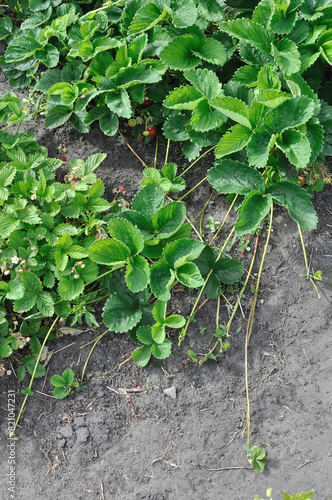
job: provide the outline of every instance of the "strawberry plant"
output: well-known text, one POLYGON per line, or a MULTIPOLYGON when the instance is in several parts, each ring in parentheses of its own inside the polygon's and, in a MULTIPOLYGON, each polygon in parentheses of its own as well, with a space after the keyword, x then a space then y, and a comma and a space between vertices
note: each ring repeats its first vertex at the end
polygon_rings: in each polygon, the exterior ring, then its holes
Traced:
MULTIPOLYGON (((160 360, 170 355, 171 343, 166 337, 166 328, 181 328, 186 320, 178 315, 167 315, 167 303, 171 296, 171 288, 177 281, 190 288, 200 288, 205 282, 195 262, 205 247, 204 243, 191 239, 191 225, 185 222, 186 213, 185 206, 179 201, 166 202, 166 193, 170 191, 179 192, 186 184, 177 174, 177 167, 174 163, 165 164, 162 170, 146 169, 141 188, 132 201, 131 207, 120 195, 126 193, 123 185, 116 189, 113 203, 103 199, 104 184, 93 172, 105 158, 106 154, 96 154, 84 161, 76 159, 71 162, 63 183, 55 181, 55 173, 65 159, 48 158, 47 150, 36 143, 32 134, 11 134, 1 131, 0 168, 0 274, 0 355, 2 359, 11 356, 19 362, 18 376, 21 381, 28 373, 34 377, 43 376, 45 371, 41 364, 35 365, 41 354, 41 339, 54 337, 47 325, 56 318, 66 319, 72 325, 84 319, 89 326, 98 325, 91 304, 108 295, 103 311, 103 321, 110 331, 128 332, 132 340, 141 346, 133 354, 133 360, 143 367, 152 355, 160 360), (17 351, 25 346, 29 347, 31 353, 22 358, 17 351)), ((239 279, 244 268, 235 261, 236 272, 232 279, 239 279)), ((232 259, 224 259, 228 266, 232 266, 232 259)))

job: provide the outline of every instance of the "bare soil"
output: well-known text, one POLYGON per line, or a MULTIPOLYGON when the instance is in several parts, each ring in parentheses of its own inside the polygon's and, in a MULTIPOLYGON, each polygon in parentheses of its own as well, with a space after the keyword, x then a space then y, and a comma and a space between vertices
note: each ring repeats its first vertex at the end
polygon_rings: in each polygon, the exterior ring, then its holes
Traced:
MULTIPOLYGON (((48 365, 46 378, 36 380, 18 431, 20 438, 15 447, 16 493, 8 491, 9 457, 9 441, 6 437, 8 409, 7 401, 8 390, 18 391, 27 385, 25 380, 20 384, 14 375, 1 380, 0 409, 2 419, 0 457, 3 472, 0 487, 0 499, 41 500, 175 500, 188 498, 195 500, 248 500, 255 494, 265 495, 266 488, 272 486, 275 499, 284 490, 292 493, 314 489, 314 499, 327 500, 332 494, 332 407, 331 354, 332 189, 328 187, 321 193, 316 193, 313 201, 319 217, 318 229, 304 235, 312 270, 323 270, 323 280, 317 283, 321 299, 317 295, 310 281, 299 276, 306 272, 296 224, 283 209, 275 210, 273 229, 263 273, 254 327, 249 347, 249 378, 251 405, 251 440, 267 450, 268 461, 264 473, 259 474, 250 468, 246 458, 244 351, 245 333, 252 297, 248 291, 232 327, 231 348, 216 361, 209 360, 200 369, 188 358, 188 348, 197 353, 207 353, 214 343, 216 301, 209 301, 198 313, 180 347, 175 333, 172 337, 174 344, 172 356, 164 361, 153 360, 147 368, 140 368, 130 361, 120 366, 131 354, 134 346, 126 334, 107 333, 93 351, 87 369, 87 388, 61 400, 52 399, 51 376, 71 367, 79 379, 93 340, 106 328, 93 329, 83 326, 81 334, 73 337, 64 336, 48 343, 53 355, 48 365), (163 392, 171 386, 175 392, 175 399, 163 392)), ((138 190, 144 167, 120 137, 107 138, 96 127, 84 136, 69 126, 50 131, 45 129, 42 120, 27 122, 26 128, 35 132, 40 143, 48 148, 50 156, 57 156, 59 143, 66 145, 68 162, 75 157, 84 159, 97 152, 107 152, 107 158, 96 172, 106 185, 106 197, 111 200, 113 187, 126 186, 126 197, 129 203, 138 190)), ((185 199, 189 220, 193 219, 203 207, 212 190, 206 181, 185 199)), ((214 196, 202 221, 207 242, 212 235, 205 227, 210 215, 220 222, 229 208, 223 196, 214 196)), ((189 189, 200 181, 213 163, 213 155, 199 162, 185 177, 189 189)), ((179 291, 173 293, 172 309, 188 316, 196 295, 179 291)), ((132 141, 127 133, 127 140, 148 166, 154 166, 155 142, 147 146, 132 141)), ((184 163, 179 145, 172 145, 169 158, 180 166, 184 163)), ((165 155, 165 145, 159 145, 157 166, 162 167, 165 155)), ((262 255, 266 232, 262 230, 257 257, 262 255)), ((228 320, 228 310, 223 306, 220 312, 220 323, 228 320)), ((17 414, 24 396, 17 393, 15 405, 17 414)), ((249 265, 253 247, 244 257, 245 266, 249 265)), ((258 269, 256 265, 250 284, 254 286, 258 269)), ((215 242, 221 244, 229 226, 215 242)), ((1 94, 9 90, 3 82, 1 94)))

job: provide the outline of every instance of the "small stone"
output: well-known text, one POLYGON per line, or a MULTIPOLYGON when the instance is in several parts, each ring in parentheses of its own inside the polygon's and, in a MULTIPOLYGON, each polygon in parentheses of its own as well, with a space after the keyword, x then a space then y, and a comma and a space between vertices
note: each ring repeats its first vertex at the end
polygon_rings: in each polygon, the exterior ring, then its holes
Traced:
POLYGON ((65 447, 66 442, 67 441, 63 438, 59 440, 58 443, 58 448, 61 449, 65 447))
POLYGON ((67 438, 72 437, 73 433, 73 430, 71 426, 70 425, 66 425, 66 426, 60 429, 59 431, 61 435, 65 438, 67 438))
POLYGON ((79 427, 85 426, 85 419, 82 417, 76 417, 74 421, 74 425, 76 429, 81 428, 79 427))
POLYGON ((80 427, 76 432, 77 439, 77 443, 83 443, 87 441, 89 437, 90 434, 88 428, 86 427, 80 427))
POLYGON ((176 391, 176 387, 174 386, 170 386, 172 387, 167 388, 163 391, 165 395, 170 397, 175 400, 177 396, 176 391))

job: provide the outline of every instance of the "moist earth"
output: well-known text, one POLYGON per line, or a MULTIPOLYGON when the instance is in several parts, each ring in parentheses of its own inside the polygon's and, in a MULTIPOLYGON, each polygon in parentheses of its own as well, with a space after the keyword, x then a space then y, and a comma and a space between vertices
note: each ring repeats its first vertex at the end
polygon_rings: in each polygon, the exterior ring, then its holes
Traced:
MULTIPOLYGON (((79 327, 82 332, 74 336, 65 335, 47 344, 53 355, 47 366, 46 377, 35 381, 17 432, 20 438, 15 445, 15 494, 8 490, 10 442, 7 436, 8 390, 16 391, 15 411, 17 416, 23 397, 18 391, 26 387, 26 381, 19 383, 14 374, 1 380, 1 428, 0 461, 3 472, 0 487, 0 498, 24 500, 48 499, 71 500, 173 500, 189 498, 195 500, 246 500, 257 494, 264 496, 267 488, 272 487, 275 500, 282 493, 315 490, 313 499, 326 500, 332 496, 332 412, 331 351, 332 191, 329 185, 323 192, 314 194, 313 200, 319 219, 317 230, 303 233, 312 271, 322 270, 324 280, 316 282, 321 299, 308 279, 302 279, 305 267, 297 225, 281 207, 275 210, 272 233, 264 266, 253 330, 248 351, 249 382, 251 406, 251 440, 266 450, 268 459, 265 471, 259 474, 249 466, 244 449, 246 442, 246 409, 244 353, 245 335, 252 299, 249 286, 231 329, 230 348, 215 361, 209 360, 199 368, 188 356, 189 348, 199 356, 207 353, 215 341, 216 301, 211 300, 196 314, 196 321, 191 323, 185 340, 178 346, 176 333, 169 334, 173 344, 172 356, 165 360, 153 360, 146 368, 140 368, 128 359, 135 347, 126 334, 107 333, 97 344, 87 365, 85 390, 75 391, 63 401, 52 398, 51 376, 71 367, 79 380, 94 339, 106 329, 101 322, 102 304, 96 305, 100 328, 79 327)), ((59 144, 66 145, 68 162, 77 157, 85 160, 94 153, 105 152, 108 156, 96 172, 106 185, 105 198, 113 200, 112 189, 125 186, 128 203, 138 191, 144 166, 120 136, 107 137, 96 127, 83 136, 67 125, 54 130, 45 130, 42 118, 25 123, 25 129, 35 133, 40 144, 47 147, 50 156, 57 157, 59 144)), ((188 217, 191 221, 202 210, 212 191, 205 181, 185 199, 188 217)), ((214 195, 203 218, 203 232, 206 243, 213 237, 206 227, 210 216, 221 222, 229 207, 223 196, 214 195)), ((188 293, 180 288, 173 291, 171 310, 188 317, 196 297, 196 293, 188 293)), ((135 142, 127 129, 122 128, 127 141, 148 167, 154 166, 155 139, 148 146, 135 142)), ((185 176, 188 191, 201 180, 214 162, 211 154, 198 162, 185 176)), ((262 229, 255 265, 249 284, 255 286, 267 231, 262 229)), ((185 164, 180 143, 171 145, 169 159, 181 167, 185 164)), ((156 167, 162 167, 165 156, 165 145, 159 143, 156 167)), ((221 245, 231 228, 233 219, 214 243, 221 245)), ((227 322, 229 313, 223 302, 220 311, 220 323, 227 322)), ((253 251, 254 239, 251 250, 244 253, 244 264, 248 269, 253 251)), ((1 95, 9 90, 8 83, 1 81, 1 95)), ((236 289, 227 292, 236 300, 236 289)), ((232 255, 241 253, 235 244, 232 255)), ((68 171, 63 167, 60 177, 68 171)), ((199 217, 194 224, 199 229, 199 217)))

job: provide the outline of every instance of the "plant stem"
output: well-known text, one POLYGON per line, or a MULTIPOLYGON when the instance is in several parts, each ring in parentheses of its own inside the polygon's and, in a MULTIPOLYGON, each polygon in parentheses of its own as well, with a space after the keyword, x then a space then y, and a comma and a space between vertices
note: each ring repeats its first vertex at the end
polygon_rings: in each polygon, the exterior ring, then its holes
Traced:
POLYGON ((170 141, 168 138, 166 150, 165 159, 164 163, 167 164, 169 152, 170 142, 170 141))
POLYGON ((109 329, 107 329, 107 330, 97 337, 97 339, 95 340, 93 345, 88 355, 83 368, 81 378, 81 382, 83 382, 84 377, 87 366, 90 358, 95 347, 101 338, 108 332, 109 332, 109 329))
POLYGON ((272 228, 273 216, 273 202, 271 205, 270 216, 270 220, 269 225, 268 232, 265 244, 261 261, 257 279, 254 296, 252 307, 252 312, 250 322, 250 327, 248 335, 248 342, 250 339, 254 320, 254 315, 257 301, 258 295, 259 286, 262 272, 265 258, 269 241, 271 233, 272 228))
POLYGON ((212 192, 208 200, 205 204, 202 210, 193 218, 191 222, 194 222, 202 213, 203 212, 207 209, 206 208, 210 201, 214 193, 215 192, 212 192))
POLYGON ((178 176, 181 177, 195 165, 196 163, 210 152, 216 148, 218 146, 213 146, 208 150, 206 151, 201 155, 191 164, 178 176))
MULTIPOLYGON (((213 271, 213 269, 211 269, 207 276, 203 285, 199 293, 189 316, 186 323, 179 336, 179 340, 178 344, 179 346, 186 335, 187 330, 192 317, 195 313, 195 310, 201 297, 210 277, 213 271)), ((235 229, 233 227, 224 244, 219 253, 215 262, 220 259, 221 256, 227 244, 235 229)))
POLYGON ((158 148, 158 138, 157 136, 156 141, 155 153, 154 162, 154 167, 156 170, 157 166, 157 162, 158 148))
POLYGON ((206 177, 203 178, 203 179, 190 190, 179 199, 178 201, 181 201, 186 197, 193 191, 208 178, 206 177))
MULTIPOLYGON (((248 372, 248 351, 249 333, 251 321, 252 314, 254 310, 254 304, 253 302, 251 309, 247 325, 245 340, 245 382, 246 392, 247 410, 246 417, 247 439, 247 443, 249 447, 250 445, 250 399, 249 395, 248 372)), ((244 429, 243 433, 246 430, 244 429)))
POLYGON ((139 160, 143 165, 145 168, 149 168, 148 167, 146 164, 134 150, 126 140, 123 135, 120 131, 121 130, 118 130, 119 134, 122 138, 128 147, 132 152, 139 160))
POLYGON ((297 223, 298 230, 302 246, 303 253, 305 264, 305 266, 307 274, 307 279, 309 275, 309 268, 307 256, 305 246, 302 232, 299 223, 297 223))
MULTIPOLYGON (((35 375, 41 355, 46 343, 49 336, 52 330, 58 319, 58 315, 52 324, 45 337, 42 345, 38 354, 35 362, 35 366, 33 371, 28 389, 30 391, 32 386, 35 375)), ((17 418, 15 424, 14 428, 11 435, 15 437, 15 431, 17 427, 19 421, 29 395, 30 394, 26 394, 22 404, 17 418)))
MULTIPOLYGON (((238 296, 238 300, 237 300, 235 305, 234 305, 232 313, 226 326, 226 333, 228 334, 230 328, 238 307, 242 296, 247 286, 251 273, 254 263, 257 251, 258 245, 259 235, 257 235, 256 238, 256 242, 254 251, 250 266, 243 286, 238 296)), ((210 353, 211 355, 217 347, 219 342, 219 340, 215 342, 215 343, 208 353, 199 363, 199 367, 205 362, 206 362, 209 357, 210 353)))
POLYGON ((205 204, 201 212, 200 227, 199 231, 201 238, 202 236, 202 229, 203 221, 206 209, 207 208, 212 197, 214 193, 212 192, 208 200, 205 204))
POLYGON ((317 287, 312 277, 311 275, 310 277, 310 266, 308 263, 308 261, 305 246, 302 232, 299 223, 297 223, 297 225, 301 242, 302 246, 303 253, 305 264, 306 271, 307 275, 306 277, 307 279, 309 278, 316 292, 319 299, 321 299, 321 295, 320 295, 317 287))
POLYGON ((218 229, 209 243, 209 245, 211 245, 213 241, 217 236, 223 227, 231 211, 236 200, 238 195, 236 195, 226 214, 224 218, 222 223, 218 229))

